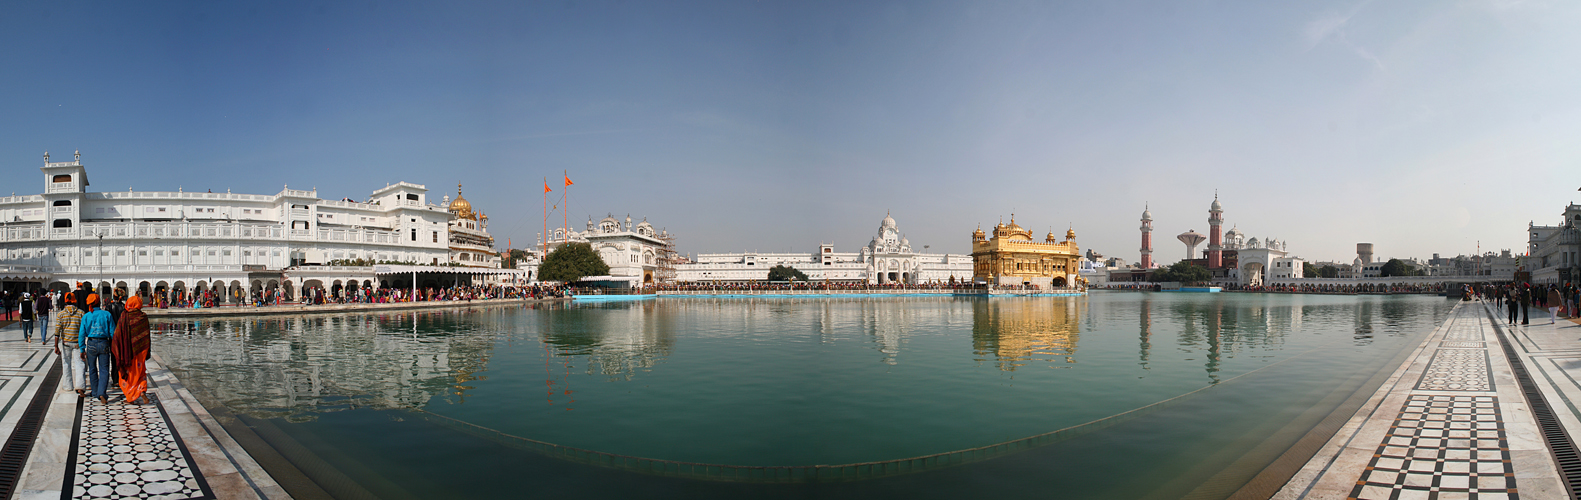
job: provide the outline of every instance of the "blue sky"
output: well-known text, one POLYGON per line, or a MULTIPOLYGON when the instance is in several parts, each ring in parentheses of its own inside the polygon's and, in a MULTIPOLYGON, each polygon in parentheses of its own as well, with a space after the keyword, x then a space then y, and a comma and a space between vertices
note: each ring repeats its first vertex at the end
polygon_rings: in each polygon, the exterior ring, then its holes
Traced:
POLYGON ((682 253, 809 250, 826 241, 847 252, 866 243, 888 210, 917 248, 966 253, 972 228, 1010 216, 1037 233, 1073 226, 1083 247, 1136 261, 1138 214, 1150 203, 1159 233, 1155 249, 1167 264, 1185 253, 1169 234, 1206 229, 1207 208, 1217 190, 1229 223, 1256 237, 1285 239, 1294 253, 1312 260, 1351 260, 1356 242, 1374 242, 1380 257, 1419 257, 1523 246, 1526 222, 1554 223, 1581 180, 1581 5, 1569 2, 1468 1, 1376 2, 576 2, 427 3, 381 2, 128 4, 13 1, 0 7, 0 164, 16 193, 39 193, 39 156, 82 150, 95 190, 207 189, 272 194, 283 186, 316 187, 322 197, 365 199, 372 190, 400 180, 425 184, 439 197, 463 183, 468 200, 489 214, 500 245, 533 243, 544 224, 540 180, 570 171, 572 225, 610 213, 644 218, 677 234, 682 253))

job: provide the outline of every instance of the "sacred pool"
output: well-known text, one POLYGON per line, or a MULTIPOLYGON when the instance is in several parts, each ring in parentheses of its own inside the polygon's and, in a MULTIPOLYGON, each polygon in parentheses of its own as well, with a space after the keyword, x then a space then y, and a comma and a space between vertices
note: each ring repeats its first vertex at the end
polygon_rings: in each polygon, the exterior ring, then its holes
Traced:
POLYGON ((629 302, 537 304, 421 311, 164 321, 156 324, 155 352, 249 451, 295 498, 675 497, 698 498, 1013 497, 1112 498, 1226 498, 1239 490, 1264 491, 1306 460, 1288 451, 1321 443, 1448 314, 1454 303, 1435 296, 1360 296, 1097 292, 1081 297, 663 298, 629 302))

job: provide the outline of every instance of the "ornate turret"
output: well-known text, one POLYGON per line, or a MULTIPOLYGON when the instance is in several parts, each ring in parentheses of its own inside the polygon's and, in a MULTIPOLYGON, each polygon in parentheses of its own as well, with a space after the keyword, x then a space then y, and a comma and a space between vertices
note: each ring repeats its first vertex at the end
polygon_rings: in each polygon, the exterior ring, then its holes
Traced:
POLYGON ((1144 211, 1141 218, 1141 240, 1142 240, 1140 265, 1142 269, 1151 269, 1153 266, 1153 261, 1151 255, 1153 251, 1151 237, 1151 233, 1153 230, 1152 223, 1153 219, 1147 205, 1144 205, 1144 211))
POLYGON ((1220 230, 1223 220, 1222 215, 1223 209, 1215 193, 1215 198, 1210 207, 1208 221, 1210 225, 1210 231, 1208 237, 1208 269, 1214 269, 1222 267, 1222 257, 1223 243, 1220 230))
POLYGON ((462 184, 458 184, 458 196, 448 204, 448 211, 452 212, 459 219, 476 220, 476 217, 469 202, 465 200, 461 193, 462 184))

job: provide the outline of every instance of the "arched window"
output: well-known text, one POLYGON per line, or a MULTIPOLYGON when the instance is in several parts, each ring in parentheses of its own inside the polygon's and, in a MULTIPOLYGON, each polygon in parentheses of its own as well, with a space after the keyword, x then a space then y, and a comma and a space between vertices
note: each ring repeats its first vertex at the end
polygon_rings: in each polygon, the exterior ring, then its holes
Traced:
POLYGON ((72 227, 72 221, 68 219, 56 219, 53 223, 53 227, 58 228, 68 228, 72 227))
POLYGON ((53 206, 71 206, 72 204, 70 200, 58 200, 53 202, 53 206))
POLYGON ((52 181, 57 183, 66 182, 72 182, 71 175, 67 174, 61 174, 53 176, 52 181))

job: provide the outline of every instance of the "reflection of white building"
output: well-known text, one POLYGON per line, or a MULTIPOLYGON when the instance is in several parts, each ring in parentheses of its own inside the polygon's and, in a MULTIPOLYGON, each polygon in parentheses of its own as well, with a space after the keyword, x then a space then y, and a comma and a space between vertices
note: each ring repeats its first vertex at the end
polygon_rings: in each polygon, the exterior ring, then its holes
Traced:
POLYGON ((43 194, 0 197, 0 268, 7 282, 31 282, 38 286, 68 287, 78 280, 138 292, 214 289, 231 298, 257 289, 281 288, 293 295, 305 285, 332 287, 334 283, 362 286, 380 286, 371 265, 355 265, 376 261, 442 266, 461 254, 454 248, 470 248, 482 261, 469 258, 461 263, 487 265, 492 255, 482 244, 490 241, 484 221, 466 219, 472 227, 454 227, 457 217, 444 206, 429 203, 425 186, 401 182, 373 191, 365 202, 320 199, 316 190, 283 189, 275 194, 152 191, 92 192, 79 155, 74 161, 50 162, 46 154, 43 170, 43 194), (451 241, 456 234, 476 236, 475 240, 451 241))
POLYGON ((699 254, 695 261, 677 267, 677 282, 745 282, 766 280, 770 267, 781 265, 795 268, 808 276, 809 281, 822 282, 885 284, 894 283, 917 284, 959 282, 970 282, 972 275, 972 257, 968 254, 936 254, 916 252, 908 241, 899 231, 895 220, 887 215, 874 238, 858 252, 835 252, 832 244, 820 244, 814 253, 757 253, 699 254))
MULTIPOLYGON (((670 236, 668 232, 657 229, 645 219, 634 224, 629 214, 623 222, 610 215, 595 224, 590 218, 584 231, 577 231, 567 228, 554 228, 546 245, 550 252, 567 243, 588 243, 610 268, 609 276, 585 278, 589 281, 617 282, 629 287, 653 283, 659 280, 660 259, 668 249, 670 236)), ((531 264, 535 271, 537 262, 531 264)))

